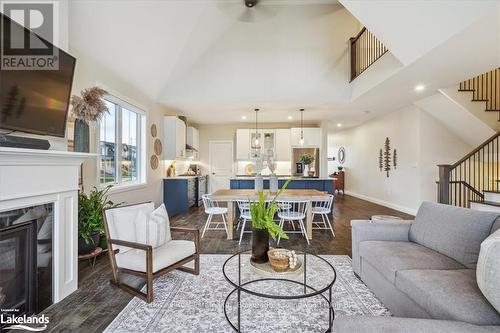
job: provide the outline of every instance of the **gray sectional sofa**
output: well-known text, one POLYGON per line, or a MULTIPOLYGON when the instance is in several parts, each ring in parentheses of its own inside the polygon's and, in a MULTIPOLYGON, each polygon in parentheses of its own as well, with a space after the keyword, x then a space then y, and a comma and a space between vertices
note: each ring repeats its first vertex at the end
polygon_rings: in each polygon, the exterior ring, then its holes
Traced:
MULTIPOLYGON (((387 307, 395 317, 376 317, 364 316, 340 317, 334 321, 334 332, 500 332, 500 313, 491 304, 497 304, 498 289, 489 297, 496 297, 494 302, 489 302, 478 286, 476 278, 478 259, 482 242, 500 228, 500 215, 496 213, 483 212, 426 202, 422 204, 414 221, 352 221, 352 262, 354 271, 387 307)), ((492 281, 493 288, 500 288, 500 278, 497 285, 492 281)), ((494 254, 498 263, 498 253, 494 254)), ((489 270, 486 266, 481 270, 489 270)))

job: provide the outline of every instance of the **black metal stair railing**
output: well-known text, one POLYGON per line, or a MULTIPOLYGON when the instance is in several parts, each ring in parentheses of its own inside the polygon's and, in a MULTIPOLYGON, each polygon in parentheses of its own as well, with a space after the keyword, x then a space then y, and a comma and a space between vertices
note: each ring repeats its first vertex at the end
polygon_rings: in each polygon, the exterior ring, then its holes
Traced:
POLYGON ((498 180, 500 180, 500 132, 497 133, 453 165, 439 165, 438 198, 438 202, 451 205, 469 208, 471 202, 484 200, 484 191, 498 191, 498 180))
POLYGON ((388 51, 388 50, 382 42, 376 38, 374 34, 369 31, 364 27, 358 34, 356 37, 350 38, 350 55, 351 69, 350 80, 353 80, 362 73, 376 61, 388 51))

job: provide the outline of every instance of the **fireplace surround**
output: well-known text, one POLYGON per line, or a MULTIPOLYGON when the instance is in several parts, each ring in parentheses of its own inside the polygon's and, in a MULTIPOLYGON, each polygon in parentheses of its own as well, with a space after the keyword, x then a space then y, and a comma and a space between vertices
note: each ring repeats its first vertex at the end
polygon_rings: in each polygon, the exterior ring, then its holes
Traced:
MULTIPOLYGON (((77 232, 78 188, 79 172, 81 164, 84 160, 94 158, 95 154, 76 153, 60 151, 21 149, 0 147, 0 216, 14 215, 21 211, 25 213, 37 207, 45 208, 51 221, 51 231, 40 230, 41 217, 27 218, 21 224, 31 231, 11 242, 17 243, 20 250, 33 252, 32 248, 28 250, 24 241, 31 237, 36 252, 35 265, 48 267, 45 272, 49 271, 50 277, 40 275, 37 269, 37 280, 42 279, 50 281, 51 287, 46 295, 47 287, 37 291, 39 300, 46 303, 32 306, 32 312, 36 312, 38 307, 44 307, 48 304, 58 302, 77 289, 78 283, 77 232), (45 235, 49 234, 53 237, 48 240, 46 235, 42 241, 40 231, 45 235)), ((0 270, 8 269, 7 261, 0 260, 0 270)), ((23 281, 24 290, 20 291, 30 293, 30 286, 23 281)), ((16 252, 11 249, 11 253, 16 252)))

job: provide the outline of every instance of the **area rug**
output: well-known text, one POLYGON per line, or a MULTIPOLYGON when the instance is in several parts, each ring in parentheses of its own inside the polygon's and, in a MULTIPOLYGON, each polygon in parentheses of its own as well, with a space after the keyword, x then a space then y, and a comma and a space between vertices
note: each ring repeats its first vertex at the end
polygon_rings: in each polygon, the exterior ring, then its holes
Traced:
MULTIPOLYGON (((108 333, 157 332, 233 332, 226 319, 223 308, 226 296, 234 289, 225 279, 222 273, 222 267, 228 255, 202 255, 200 262, 200 275, 196 276, 184 272, 176 271, 154 280, 154 300, 150 305, 135 297, 104 331, 108 333)), ((279 300, 267 299, 241 293, 241 332, 324 332, 328 325, 328 310, 326 301, 319 296, 300 300, 279 300)), ((354 275, 349 256, 321 256, 335 267, 337 276, 332 292, 332 300, 335 316, 366 315, 386 316, 391 314, 366 286, 354 275)), ((307 264, 308 276, 308 283, 315 287, 325 285, 329 273, 325 265, 311 257, 307 264)), ((257 291, 278 294, 295 294, 300 287, 272 281, 252 286, 257 291)), ((228 300, 227 311, 229 317, 236 326, 237 320, 237 300, 235 292, 228 300)), ((229 268, 230 277, 236 279, 236 269, 229 268)), ((242 262, 248 262, 248 257, 242 257, 242 262)), ((242 282, 248 277, 242 275, 242 282)), ((328 297, 328 292, 323 294, 328 297)))

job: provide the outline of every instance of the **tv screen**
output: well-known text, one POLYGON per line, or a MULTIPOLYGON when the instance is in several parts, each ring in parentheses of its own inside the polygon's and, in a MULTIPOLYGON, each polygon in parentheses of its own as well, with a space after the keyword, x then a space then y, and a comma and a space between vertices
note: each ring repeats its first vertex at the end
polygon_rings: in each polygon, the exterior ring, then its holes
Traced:
MULTIPOLYGON (((76 59, 63 51, 54 46, 54 50, 58 53, 59 70, 5 70, 0 68, 0 128, 17 131, 53 136, 64 137, 72 83, 76 59)), ((3 45, 10 43, 9 36, 20 36, 16 31, 27 34, 36 35, 32 32, 19 25, 3 14, 0 14, 0 24, 3 31, 8 23, 14 33, 10 34, 0 33, 3 45)))

